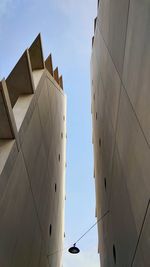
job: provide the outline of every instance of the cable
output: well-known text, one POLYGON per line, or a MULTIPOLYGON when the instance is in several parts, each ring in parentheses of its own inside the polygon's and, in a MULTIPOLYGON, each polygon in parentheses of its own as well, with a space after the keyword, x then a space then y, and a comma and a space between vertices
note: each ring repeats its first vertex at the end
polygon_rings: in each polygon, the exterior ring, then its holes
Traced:
POLYGON ((109 213, 109 209, 107 212, 103 214, 104 215, 100 217, 97 221, 98 222, 95 222, 83 235, 73 244, 75 245, 86 235, 90 230, 91 232, 91 228, 92 230, 99 222, 101 220, 109 213))
MULTIPOLYGON (((109 213, 109 210, 103 214, 97 221, 98 222, 95 222, 82 236, 72 245, 76 245, 84 236, 96 226, 99 222, 100 221, 109 213)), ((67 246, 66 248, 58 250, 52 253, 47 255, 47 257, 53 256, 54 255, 67 249, 69 248, 67 246)))

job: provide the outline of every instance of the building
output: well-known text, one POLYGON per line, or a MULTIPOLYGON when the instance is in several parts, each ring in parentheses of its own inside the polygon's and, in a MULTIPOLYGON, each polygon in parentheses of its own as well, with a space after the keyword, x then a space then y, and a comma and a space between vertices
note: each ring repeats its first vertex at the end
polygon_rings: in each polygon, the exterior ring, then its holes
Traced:
POLYGON ((93 139, 94 151, 94 168, 96 191, 96 212, 97 220, 106 213, 104 218, 98 223, 99 247, 100 258, 102 267, 110 266, 127 267, 133 266, 136 267, 146 267, 150 266, 150 190, 150 75, 149 77, 150 66, 150 1, 145 0, 141 1, 135 0, 100 0, 98 3, 98 14, 95 20, 95 29, 94 36, 92 40, 93 44, 91 62, 92 98, 93 139))
POLYGON ((26 50, 6 80, 2 80, 0 84, 0 219, 0 267, 58 267, 62 266, 61 259, 64 235, 65 170, 66 162, 66 97, 63 90, 63 84, 62 77, 59 77, 58 68, 53 71, 51 54, 44 63, 40 34, 38 35, 30 48, 26 50))

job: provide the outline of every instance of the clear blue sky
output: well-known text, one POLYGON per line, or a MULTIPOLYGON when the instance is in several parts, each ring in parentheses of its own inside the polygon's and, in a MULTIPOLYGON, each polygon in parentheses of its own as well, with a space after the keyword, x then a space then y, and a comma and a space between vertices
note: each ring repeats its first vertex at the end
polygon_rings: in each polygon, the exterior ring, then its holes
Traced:
MULTIPOLYGON (((90 67, 91 45, 91 40, 93 33, 93 19, 95 18, 97 10, 97 0, 6 0, 0 0, 0 79, 7 76, 23 52, 32 42, 40 31, 42 35, 44 55, 46 57, 52 51, 54 66, 58 65, 64 79, 64 85, 67 96, 68 107, 67 122, 68 135, 67 152, 67 170, 66 193, 67 197, 66 206, 66 211, 65 234, 66 232, 65 246, 74 242, 95 222, 95 195, 93 173, 92 129, 91 124, 90 82, 90 67)), ((65 252, 64 259, 64 267, 99 267, 99 258, 97 252, 97 230, 95 227, 79 244, 81 252, 78 256, 72 256, 65 252)))

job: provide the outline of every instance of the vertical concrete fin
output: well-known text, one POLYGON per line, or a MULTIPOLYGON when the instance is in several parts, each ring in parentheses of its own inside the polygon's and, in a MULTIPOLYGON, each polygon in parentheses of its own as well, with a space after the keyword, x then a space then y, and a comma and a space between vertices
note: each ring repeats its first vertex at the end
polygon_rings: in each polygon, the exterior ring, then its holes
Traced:
POLYGON ((48 71, 49 71, 52 76, 53 76, 53 66, 52 59, 52 55, 50 54, 45 61, 45 66, 48 71))
POLYGON ((36 38, 32 44, 29 49, 29 53, 31 62, 32 70, 36 70, 43 69, 45 66, 43 54, 42 44, 41 35, 40 33, 36 38))
POLYGON ((63 91, 63 79, 62 74, 59 79, 59 84, 63 91))
POLYGON ((19 96, 23 94, 33 94, 34 92, 34 85, 33 81, 32 72, 29 54, 28 50, 26 50, 6 80, 6 82, 11 103, 11 104, 13 108, 19 96))
POLYGON ((10 100, 6 84, 5 80, 3 79, 0 83, 0 139, 14 139, 16 135, 17 130, 16 125, 10 100))
POLYGON ((54 78, 59 85, 59 74, 58 67, 56 67, 56 69, 54 71, 54 78))

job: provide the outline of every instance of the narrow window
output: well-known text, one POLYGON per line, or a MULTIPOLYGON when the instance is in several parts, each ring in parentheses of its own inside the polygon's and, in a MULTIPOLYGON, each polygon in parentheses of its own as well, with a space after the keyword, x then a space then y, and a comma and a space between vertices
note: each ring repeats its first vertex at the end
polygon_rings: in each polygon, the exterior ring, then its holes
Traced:
POLYGON ((57 190, 57 184, 55 182, 55 193, 57 190))
POLYGON ((97 119, 97 111, 96 113, 96 121, 97 119))
POLYGON ((93 96, 94 102, 95 100, 95 92, 93 96))
POLYGON ((60 163, 60 153, 58 157, 59 161, 60 163))
POLYGON ((99 147, 101 147, 101 138, 99 138, 99 147))
POLYGON ((106 192, 107 187, 106 176, 104 179, 105 190, 106 192))
POLYGON ((52 225, 50 223, 49 232, 50 237, 52 233, 52 225))
POLYGON ((113 256, 114 262, 116 265, 116 249, 114 244, 113 246, 113 256))
POLYGON ((63 140, 63 133, 61 133, 61 137, 63 140))

